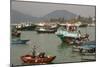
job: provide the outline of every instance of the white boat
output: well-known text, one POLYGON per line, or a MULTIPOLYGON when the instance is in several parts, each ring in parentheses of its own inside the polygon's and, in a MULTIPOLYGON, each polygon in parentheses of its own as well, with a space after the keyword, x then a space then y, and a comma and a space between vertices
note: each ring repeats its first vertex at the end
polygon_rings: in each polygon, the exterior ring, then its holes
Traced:
MULTIPOLYGON (((63 42, 67 42, 69 44, 76 44, 74 43, 78 44, 81 44, 82 42, 80 38, 83 38, 80 31, 79 30, 78 26, 79 28, 79 26, 72 24, 66 24, 66 25, 57 30, 57 32, 55 33, 62 41, 63 42)), ((85 37, 84 36, 84 38, 85 38, 85 37)))

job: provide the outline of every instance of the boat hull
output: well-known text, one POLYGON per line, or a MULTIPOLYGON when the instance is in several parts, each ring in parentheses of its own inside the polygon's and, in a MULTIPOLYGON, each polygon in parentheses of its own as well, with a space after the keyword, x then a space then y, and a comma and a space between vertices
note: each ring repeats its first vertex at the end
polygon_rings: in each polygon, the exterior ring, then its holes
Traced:
POLYGON ((80 38, 67 37, 66 37, 62 35, 57 35, 61 40, 63 42, 70 44, 79 44, 77 45, 82 44, 82 41, 78 39, 80 38))
POLYGON ((57 31, 55 30, 44 30, 46 31, 37 30, 37 33, 55 33, 57 31))
POLYGON ((21 33, 12 33, 12 37, 20 37, 21 35, 21 33))
POLYGON ((11 44, 25 44, 30 40, 18 40, 16 41, 12 41, 11 44))
POLYGON ((62 35, 56 35, 62 40, 60 41, 64 42, 64 36, 62 35))

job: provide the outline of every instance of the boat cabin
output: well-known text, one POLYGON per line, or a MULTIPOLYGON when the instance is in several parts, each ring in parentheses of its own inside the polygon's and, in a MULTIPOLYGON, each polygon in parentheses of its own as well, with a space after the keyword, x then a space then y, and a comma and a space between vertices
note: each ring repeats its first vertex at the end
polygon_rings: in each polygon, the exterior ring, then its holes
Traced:
POLYGON ((73 24, 67 24, 66 27, 67 31, 72 32, 77 31, 78 30, 78 26, 77 26, 73 24))

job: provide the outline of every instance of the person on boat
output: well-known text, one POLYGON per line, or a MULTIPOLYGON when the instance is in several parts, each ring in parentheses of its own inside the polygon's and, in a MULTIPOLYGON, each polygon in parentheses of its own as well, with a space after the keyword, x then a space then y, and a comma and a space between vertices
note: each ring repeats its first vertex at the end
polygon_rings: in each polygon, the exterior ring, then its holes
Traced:
POLYGON ((12 67, 14 67, 13 63, 11 66, 12 67))
POLYGON ((32 53, 33 57, 35 57, 36 51, 36 47, 34 45, 32 53))
POLYGON ((85 37, 89 42, 89 34, 88 35, 86 32, 85 37))
POLYGON ((18 34, 15 36, 20 37, 21 33, 21 31, 17 31, 16 33, 18 34))
POLYGON ((82 53, 83 49, 80 49, 80 53, 82 53))
POLYGON ((92 48, 87 51, 90 53, 95 53, 95 48, 92 48))
POLYGON ((81 37, 82 35, 81 31, 79 29, 78 31, 79 35, 78 33, 79 37, 78 40, 80 41, 84 38, 81 37))
POLYGON ((45 56, 45 52, 41 52, 39 55, 40 58, 44 58, 45 56))
POLYGON ((79 36, 81 36, 81 32, 82 31, 78 30, 79 36))

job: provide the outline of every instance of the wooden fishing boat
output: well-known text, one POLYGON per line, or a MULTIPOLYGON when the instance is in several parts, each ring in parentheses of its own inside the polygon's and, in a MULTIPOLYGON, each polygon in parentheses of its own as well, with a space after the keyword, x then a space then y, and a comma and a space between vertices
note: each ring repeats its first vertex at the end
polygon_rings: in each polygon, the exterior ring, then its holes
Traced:
POLYGON ((26 56, 21 56, 21 61, 22 59, 23 63, 28 64, 47 64, 52 62, 56 57, 57 56, 48 56, 42 57, 29 55, 24 55, 26 56))
POLYGON ((12 30, 11 34, 13 38, 14 37, 20 37, 21 36, 21 32, 17 30, 12 30))
POLYGON ((21 33, 18 33, 12 32, 12 36, 16 37, 20 37, 21 33))
POLYGON ((45 55, 45 52, 40 52, 37 56, 36 53, 36 46, 34 46, 32 50, 33 50, 32 53, 32 55, 25 55, 20 57, 23 63, 26 64, 47 64, 52 62, 56 57, 57 56, 51 56, 45 55))

